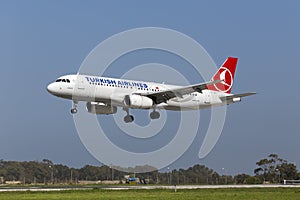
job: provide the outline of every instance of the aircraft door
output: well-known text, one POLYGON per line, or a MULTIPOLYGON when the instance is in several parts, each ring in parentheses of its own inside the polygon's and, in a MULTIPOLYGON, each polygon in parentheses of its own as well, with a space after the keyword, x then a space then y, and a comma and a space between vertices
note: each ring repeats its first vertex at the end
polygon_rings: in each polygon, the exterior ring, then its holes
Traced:
POLYGON ((89 84, 85 78, 85 77, 78 75, 77 74, 77 78, 75 82, 75 91, 74 96, 80 100, 87 100, 91 98, 91 96, 89 84))
POLYGON ((203 91, 204 97, 204 103, 207 104, 211 104, 212 98, 210 91, 205 90, 203 91))

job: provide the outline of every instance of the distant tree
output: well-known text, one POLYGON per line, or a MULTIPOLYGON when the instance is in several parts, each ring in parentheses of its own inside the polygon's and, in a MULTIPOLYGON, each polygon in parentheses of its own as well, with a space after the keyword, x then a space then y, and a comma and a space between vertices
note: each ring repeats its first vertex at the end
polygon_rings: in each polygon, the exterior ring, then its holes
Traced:
POLYGON ((53 163, 51 160, 47 159, 44 159, 43 158, 42 163, 50 166, 54 164, 53 163))
MULTIPOLYGON (((65 166, 66 165, 56 164, 58 165, 54 165, 54 175, 56 178, 58 183, 59 182, 69 182, 71 178, 71 171, 69 167, 65 166)), ((73 175, 73 170, 72 173, 73 175)))
POLYGON ((24 167, 20 164, 22 163, 14 161, 10 161, 5 163, 5 171, 6 169, 5 175, 5 179, 8 180, 12 181, 13 180, 22 180, 24 176, 24 167))
MULTIPOLYGON (((95 166, 87 165, 85 166, 79 170, 79 176, 80 180, 88 180, 93 181, 97 180, 97 179, 100 174, 100 170, 95 166)), ((108 174, 109 176, 109 173, 108 174)))
POLYGON ((234 179, 236 184, 245 184, 246 183, 246 179, 251 176, 247 174, 239 174, 235 176, 234 179))
POLYGON ((278 176, 280 183, 283 179, 290 180, 295 180, 299 179, 299 176, 296 165, 292 163, 282 163, 281 165, 277 167, 278 171, 278 176))
MULTIPOLYGON (((3 176, 7 180, 14 180, 25 181, 27 183, 50 183, 52 173, 53 171, 53 178, 55 183, 70 183, 72 178, 72 184, 79 180, 104 180, 109 179, 120 180, 124 179, 124 175, 131 174, 114 169, 109 166, 93 166, 87 165, 79 169, 71 168, 67 166, 59 164, 55 164, 50 160, 44 158, 41 162, 35 161, 24 162, 6 161, 0 160, 0 176, 3 176)), ((148 183, 173 184, 221 184, 244 183, 245 177, 241 176, 232 177, 230 176, 221 176, 217 173, 203 165, 198 165, 185 169, 174 170, 162 173, 155 170, 151 172, 143 173, 136 175, 139 177, 147 179, 148 183)), ((150 169, 152 166, 138 166, 139 169, 144 168, 150 169)), ((284 167, 280 170, 283 171, 284 167)), ((136 168, 132 168, 133 171, 136 168)), ((286 172, 285 174, 290 174, 286 172)))
POLYGON ((261 184, 262 183, 260 179, 258 177, 252 176, 248 176, 245 181, 246 184, 261 184))
POLYGON ((0 159, 0 168, 3 168, 5 163, 6 162, 2 159, 0 159))
POLYGON ((259 167, 254 170, 254 172, 256 175, 256 177, 260 178, 263 182, 268 181, 272 183, 276 182, 280 182, 284 179, 282 178, 289 179, 297 179, 298 177, 298 173, 295 165, 291 163, 289 163, 285 160, 281 158, 276 154, 271 154, 266 158, 262 159, 256 163, 259 167))
POLYGON ((214 172, 212 174, 212 184, 219 184, 219 177, 220 177, 218 173, 214 172))

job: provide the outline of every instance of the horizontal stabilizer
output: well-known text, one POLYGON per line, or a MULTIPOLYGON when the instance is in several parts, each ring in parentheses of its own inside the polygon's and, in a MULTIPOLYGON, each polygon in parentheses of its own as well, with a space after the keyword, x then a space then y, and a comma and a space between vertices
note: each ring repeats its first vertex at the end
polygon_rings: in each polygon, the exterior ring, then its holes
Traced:
POLYGON ((256 92, 248 92, 250 93, 235 94, 227 96, 220 97, 221 100, 224 101, 233 100, 235 98, 239 98, 248 96, 256 94, 256 92))

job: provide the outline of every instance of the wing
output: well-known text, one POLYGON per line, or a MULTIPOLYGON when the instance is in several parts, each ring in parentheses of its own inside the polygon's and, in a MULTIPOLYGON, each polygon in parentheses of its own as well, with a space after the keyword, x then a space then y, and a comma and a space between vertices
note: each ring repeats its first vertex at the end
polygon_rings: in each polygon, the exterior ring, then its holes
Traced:
POLYGON ((250 93, 235 94, 227 96, 221 97, 219 98, 223 101, 227 101, 231 100, 235 98, 239 98, 248 96, 256 94, 256 92, 248 92, 250 93))
POLYGON ((207 82, 199 84, 192 85, 180 87, 174 89, 157 92, 149 94, 140 94, 140 95, 148 97, 152 99, 155 104, 159 104, 167 101, 175 97, 181 97, 184 95, 189 94, 195 92, 200 92, 201 94, 202 90, 208 89, 207 88, 207 86, 221 82, 223 81, 219 80, 215 80, 213 81, 207 82))

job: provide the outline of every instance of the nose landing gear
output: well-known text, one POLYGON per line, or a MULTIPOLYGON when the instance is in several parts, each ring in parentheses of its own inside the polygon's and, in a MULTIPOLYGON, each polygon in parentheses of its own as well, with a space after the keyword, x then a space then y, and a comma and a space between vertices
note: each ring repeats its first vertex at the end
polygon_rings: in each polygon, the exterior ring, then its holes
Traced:
POLYGON ((76 114, 77 113, 77 109, 76 108, 72 108, 71 110, 71 114, 76 114))
POLYGON ((71 113, 74 114, 78 113, 77 112, 77 108, 78 102, 77 101, 73 101, 73 108, 71 109, 71 113))

